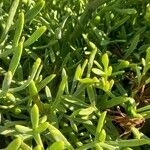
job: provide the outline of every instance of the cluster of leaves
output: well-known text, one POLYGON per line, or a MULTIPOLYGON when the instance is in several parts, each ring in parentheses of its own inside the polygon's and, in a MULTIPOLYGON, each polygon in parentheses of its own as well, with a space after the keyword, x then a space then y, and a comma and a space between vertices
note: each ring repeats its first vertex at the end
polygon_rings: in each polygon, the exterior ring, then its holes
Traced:
POLYGON ((44 150, 42 149, 53 150, 73 149, 82 150, 90 149, 103 150, 121 150, 148 149, 150 144, 149 124, 150 114, 149 90, 150 82, 149 72, 150 66, 150 39, 149 35, 150 31, 150 4, 149 0, 78 0, 51 0, 47 1, 41 0, 2 0, 0 3, 0 29, 1 33, 0 42, 0 79, 1 83, 0 96, 0 148, 11 150, 44 150))

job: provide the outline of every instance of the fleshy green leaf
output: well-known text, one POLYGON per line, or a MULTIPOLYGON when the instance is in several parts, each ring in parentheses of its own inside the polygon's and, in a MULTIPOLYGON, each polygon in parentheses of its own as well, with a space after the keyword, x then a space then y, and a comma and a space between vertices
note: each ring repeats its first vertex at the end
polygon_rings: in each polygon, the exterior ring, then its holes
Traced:
POLYGON ((22 142, 21 138, 17 138, 13 140, 8 146, 5 150, 19 150, 20 145, 21 147, 21 142, 22 142))
POLYGON ((64 142, 62 141, 56 141, 58 142, 54 142, 48 149, 49 150, 64 150, 65 146, 64 148, 64 142))
POLYGON ((33 129, 36 129, 38 127, 39 121, 39 110, 37 105, 35 103, 31 110, 31 120, 33 129))
POLYGON ((36 41, 37 41, 38 38, 41 37, 42 34, 46 31, 46 27, 45 26, 41 26, 43 27, 39 27, 28 39, 24 42, 24 47, 26 47, 32 44, 36 41))

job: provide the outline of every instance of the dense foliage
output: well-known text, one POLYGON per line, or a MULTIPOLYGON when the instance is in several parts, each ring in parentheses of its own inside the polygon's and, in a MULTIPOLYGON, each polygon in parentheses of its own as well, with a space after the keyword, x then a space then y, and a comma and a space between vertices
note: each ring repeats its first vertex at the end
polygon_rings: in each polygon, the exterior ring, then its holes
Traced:
POLYGON ((50 150, 61 150, 65 149, 72 150, 76 149, 81 150, 91 149, 102 150, 146 150, 150 149, 150 81, 149 71, 150 67, 150 0, 44 0, 0 0, 0 7, 0 86, 0 148, 8 150, 41 150, 45 149, 50 150))

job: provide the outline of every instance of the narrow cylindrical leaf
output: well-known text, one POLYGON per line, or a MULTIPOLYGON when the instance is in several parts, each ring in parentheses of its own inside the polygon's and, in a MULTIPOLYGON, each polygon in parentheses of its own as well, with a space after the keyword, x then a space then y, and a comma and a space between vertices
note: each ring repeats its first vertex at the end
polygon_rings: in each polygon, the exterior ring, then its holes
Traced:
POLYGON ((61 28, 57 28, 55 33, 56 35, 56 39, 61 39, 62 35, 62 31, 61 28))
POLYGON ((65 149, 64 144, 64 142, 62 141, 56 141, 58 142, 54 142, 48 149, 49 150, 64 150, 65 149))
POLYGON ((93 79, 89 78, 84 78, 79 80, 80 82, 85 84, 94 83, 99 83, 99 81, 95 76, 93 79))
POLYGON ((146 61, 143 57, 141 60, 143 66, 145 67, 146 63, 146 61))
MULTIPOLYGON (((60 98, 63 94, 65 89, 67 80, 67 76, 65 74, 65 71, 61 71, 64 72, 63 74, 62 72, 62 80, 59 86, 55 100, 52 106, 52 110, 55 110, 57 106, 60 102, 61 99, 60 98)), ((64 70, 64 69, 63 68, 63 70, 64 70)))
POLYGON ((101 70, 96 68, 92 68, 92 72, 96 74, 97 75, 101 76, 106 75, 104 74, 106 73, 101 70))
POLYGON ((39 28, 24 42, 24 47, 26 47, 32 44, 40 37, 41 37, 42 34, 46 31, 46 27, 44 26, 43 26, 39 28))
POLYGON ((10 71, 9 70, 6 74, 2 84, 2 91, 7 91, 9 89, 12 79, 12 72, 10 71))
POLYGON ((33 130, 28 127, 20 125, 16 125, 15 127, 18 132, 19 130, 19 132, 24 134, 28 134, 32 132, 32 131, 33 130))
POLYGON ((33 80, 40 65, 41 61, 40 57, 39 59, 38 57, 37 59, 33 65, 31 74, 26 82, 22 85, 18 87, 9 89, 10 92, 17 92, 22 90, 26 88, 33 80))
POLYGON ((90 108, 82 109, 79 111, 79 115, 87 115, 87 116, 93 113, 94 110, 95 112, 95 108, 93 107, 88 107, 90 108))
POLYGON ((18 43, 20 39, 24 24, 24 14, 22 11, 19 15, 16 25, 16 28, 14 37, 12 45, 14 46, 12 46, 13 48, 17 47, 18 43))
POLYGON ((47 120, 47 115, 44 115, 44 116, 40 118, 39 123, 41 123, 41 124, 46 122, 47 120))
POLYGON ((38 93, 38 91, 34 81, 32 81, 29 86, 29 90, 30 94, 31 97, 36 96, 38 93))
POLYGON ((9 67, 9 71, 11 71, 14 76, 14 74, 19 64, 21 58, 23 47, 24 37, 19 44, 15 49, 14 54, 10 63, 9 67))
MULTIPOLYGON (((96 131, 95 137, 95 141, 99 140, 100 135, 104 125, 106 115, 106 111, 102 113, 99 119, 96 131)), ((103 133, 102 132, 102 134, 103 134, 103 133)))
POLYGON ((102 57, 102 65, 103 63, 105 74, 106 72, 109 64, 109 60, 108 55, 106 52, 102 57))
POLYGON ((148 139, 130 139, 126 140, 113 141, 107 142, 110 144, 115 146, 126 147, 137 147, 148 144, 149 145, 150 144, 150 140, 148 139))
POLYGON ((43 122, 45 123, 40 124, 36 130, 37 133, 40 133, 44 131, 48 128, 49 124, 47 122, 43 122))
POLYGON ((56 128, 50 124, 49 123, 49 128, 48 128, 51 135, 56 141, 63 141, 65 145, 65 147, 69 149, 70 150, 74 150, 74 148, 72 146, 60 131, 56 128))
POLYGON ((124 69, 123 71, 119 71, 112 73, 112 77, 113 76, 121 75, 125 73, 124 69))
POLYGON ((88 59, 84 59, 86 60, 84 61, 82 66, 81 69, 81 76, 82 76, 86 67, 88 63, 88 59))
POLYGON ((22 141, 21 138, 17 138, 13 140, 8 146, 5 150, 18 150, 20 146, 22 141))
POLYGON ((49 52, 51 62, 54 63, 56 60, 56 56, 54 55, 56 55, 53 49, 51 49, 50 54, 49 52))
POLYGON ((52 96, 50 88, 47 86, 45 86, 45 93, 48 100, 51 101, 52 100, 52 96))
POLYGON ((72 95, 65 95, 61 97, 66 101, 70 103, 72 103, 78 106, 83 107, 85 108, 89 106, 89 105, 82 100, 72 95))
POLYGON ((89 85, 87 88, 87 92, 90 102, 92 106, 95 106, 96 102, 96 94, 92 85, 89 85))
POLYGON ((88 66, 87 77, 90 77, 90 75, 92 68, 94 60, 97 50, 97 48, 95 44, 89 41, 88 43, 91 49, 92 49, 91 54, 89 59, 88 66))
POLYGON ((101 70, 102 70, 102 66, 100 65, 98 61, 94 60, 94 64, 101 70))
POLYGON ((140 40, 140 34, 136 34, 131 41, 131 44, 128 50, 127 49, 125 56, 124 54, 124 58, 125 58, 129 57, 131 53, 135 50, 140 40))
POLYGON ((130 8, 126 9, 122 9, 116 8, 114 10, 118 12, 120 14, 136 14, 137 13, 136 9, 130 8))
POLYGON ((108 67, 107 76, 111 76, 112 72, 112 66, 110 66, 108 67))
POLYGON ((112 80, 114 79, 110 80, 109 85, 109 89, 111 90, 114 84, 114 80, 112 80))
POLYGON ((102 129, 99 135, 98 139, 100 142, 104 142, 106 138, 106 131, 103 129, 102 129))
POLYGON ((115 97, 111 99, 101 103, 101 108, 104 109, 110 108, 118 105, 128 101, 132 98, 128 97, 125 97, 121 96, 123 97, 119 96, 121 97, 115 97))
POLYGON ((21 64, 19 64, 15 73, 16 73, 16 77, 17 81, 21 81, 19 82, 23 81, 23 77, 24 73, 23 75, 23 69, 21 64))
POLYGON ((49 83, 56 77, 56 74, 54 74, 47 76, 47 77, 38 83, 37 88, 39 92, 42 88, 43 88, 49 83))
POLYGON ((149 105, 142 107, 138 109, 137 108, 137 112, 142 113, 140 112, 149 111, 150 109, 150 105, 149 105))
POLYGON ((39 121, 39 110, 37 105, 35 103, 31 110, 31 120, 33 129, 36 129, 38 127, 39 121))
POLYGON ((40 67, 39 67, 35 77, 35 80, 37 83, 41 81, 40 79, 42 78, 42 75, 40 75, 43 67, 43 64, 41 64, 40 67))
POLYGON ((81 78, 82 74, 82 69, 80 64, 79 64, 76 69, 73 81, 71 91, 71 93, 73 93, 77 85, 77 81, 81 78))
POLYGON ((146 8, 146 12, 144 17, 146 21, 149 21, 150 19, 150 4, 148 4, 146 8))
POLYGON ((140 139, 141 137, 141 135, 138 129, 134 127, 131 127, 131 130, 135 138, 136 139, 140 139))
POLYGON ((78 132, 78 130, 77 126, 73 120, 70 120, 70 124, 72 128, 75 132, 78 132))
POLYGON ((124 18, 116 22, 114 26, 112 26, 111 31, 115 30, 125 23, 125 22, 129 20, 130 16, 128 15, 124 17, 122 17, 124 18))
POLYGON ((38 0, 40 1, 36 3, 33 8, 28 11, 25 16, 25 22, 32 21, 35 17, 41 10, 44 6, 45 5, 45 1, 41 0, 38 0))
POLYGON ((77 66, 74 78, 75 80, 79 80, 81 77, 82 70, 81 65, 78 65, 78 68, 77 66))

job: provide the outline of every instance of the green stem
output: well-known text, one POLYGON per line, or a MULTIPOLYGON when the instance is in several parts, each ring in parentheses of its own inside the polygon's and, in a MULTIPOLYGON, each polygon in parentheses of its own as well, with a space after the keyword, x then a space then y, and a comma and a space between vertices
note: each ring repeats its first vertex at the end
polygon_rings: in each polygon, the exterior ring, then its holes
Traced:
POLYGON ((43 150, 44 148, 41 137, 40 138, 40 134, 36 133, 33 135, 33 136, 38 146, 39 144, 42 148, 43 150))

